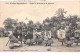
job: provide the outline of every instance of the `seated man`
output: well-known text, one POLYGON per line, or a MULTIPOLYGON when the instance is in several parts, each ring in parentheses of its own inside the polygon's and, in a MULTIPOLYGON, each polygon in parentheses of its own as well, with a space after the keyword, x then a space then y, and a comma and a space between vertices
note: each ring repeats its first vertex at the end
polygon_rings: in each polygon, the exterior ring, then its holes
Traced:
POLYGON ((20 46, 18 39, 12 34, 14 33, 11 33, 9 37, 10 44, 9 47, 10 49, 14 49, 15 46, 20 46))

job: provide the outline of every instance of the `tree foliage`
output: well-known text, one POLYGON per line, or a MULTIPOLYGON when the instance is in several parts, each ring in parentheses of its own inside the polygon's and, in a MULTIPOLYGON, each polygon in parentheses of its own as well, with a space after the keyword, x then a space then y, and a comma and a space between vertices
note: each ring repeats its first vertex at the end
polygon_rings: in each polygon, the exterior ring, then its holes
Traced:
POLYGON ((17 25, 17 21, 13 19, 9 18, 7 18, 3 23, 6 30, 8 30, 12 29, 17 25))

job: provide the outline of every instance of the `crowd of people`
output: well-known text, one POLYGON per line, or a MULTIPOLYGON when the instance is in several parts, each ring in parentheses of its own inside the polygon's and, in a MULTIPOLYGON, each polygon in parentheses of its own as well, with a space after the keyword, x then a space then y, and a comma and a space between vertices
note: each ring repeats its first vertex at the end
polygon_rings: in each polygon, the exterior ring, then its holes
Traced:
POLYGON ((51 32, 49 31, 43 30, 45 31, 37 29, 35 29, 30 27, 24 26, 26 27, 17 26, 17 28, 16 26, 12 32, 9 37, 10 41, 10 48, 14 48, 15 44, 14 46, 14 43, 19 43, 20 45, 25 44, 30 46, 35 45, 41 45, 52 46, 50 45, 54 42, 53 41, 51 37, 51 32))
POLYGON ((51 45, 53 42, 54 37, 56 39, 58 39, 58 41, 62 42, 62 46, 63 44, 67 44, 68 48, 69 46, 70 48, 73 43, 77 43, 77 46, 80 41, 80 37, 79 36, 80 34, 78 29, 75 29, 73 32, 71 28, 72 27, 66 27, 68 26, 64 27, 62 25, 58 31, 57 29, 56 35, 58 36, 52 36, 51 33, 52 35, 51 30, 44 30, 40 29, 42 30, 35 28, 30 27, 24 26, 26 27, 22 26, 24 27, 20 26, 17 26, 17 28, 16 26, 12 32, 12 35, 11 33, 9 37, 10 45, 9 47, 12 49, 14 48, 15 44, 13 43, 18 43, 20 45, 24 44, 27 45, 31 46, 34 45, 40 45, 51 46, 51 45))
POLYGON ((23 44, 31 46, 34 45, 42 45, 51 46, 51 45, 53 42, 54 37, 55 39, 59 39, 57 40, 59 41, 63 44, 61 45, 66 44, 66 46, 71 47, 71 46, 73 43, 77 43, 77 46, 79 42, 80 44, 80 39, 79 35, 80 37, 80 32, 78 28, 79 28, 78 24, 74 26, 73 25, 75 24, 67 23, 69 25, 65 25, 66 23, 63 24, 61 24, 61 27, 59 24, 58 29, 56 26, 56 31, 54 28, 53 31, 54 29, 53 33, 51 29, 49 30, 45 29, 47 28, 42 29, 44 28, 39 29, 41 28, 35 28, 31 26, 22 26, 20 25, 16 26, 12 32, 12 34, 10 34, 9 38, 10 44, 10 48, 14 48, 15 44, 14 46, 14 43, 19 43, 21 46, 23 44))

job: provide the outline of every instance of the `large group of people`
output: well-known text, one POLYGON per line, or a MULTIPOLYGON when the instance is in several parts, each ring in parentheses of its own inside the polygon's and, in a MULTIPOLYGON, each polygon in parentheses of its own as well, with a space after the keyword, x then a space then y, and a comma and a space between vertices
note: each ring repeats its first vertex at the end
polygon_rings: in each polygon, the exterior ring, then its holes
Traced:
MULTIPOLYGON (((72 28, 72 23, 71 25, 63 27, 61 27, 58 31, 58 36, 57 34, 59 41, 63 42, 61 43, 63 44, 61 45, 66 44, 66 46, 71 47, 72 44, 77 43, 76 45, 78 45, 79 42, 80 44, 80 30, 78 28, 78 23, 76 27, 74 25, 72 28)), ((69 24, 69 23, 68 22, 68 24, 69 24)))
MULTIPOLYGON (((46 45, 46 46, 51 46, 52 43, 53 43, 53 39, 55 38, 51 36, 51 31, 48 31, 48 30, 41 30, 41 31, 38 31, 38 29, 34 29, 29 27, 20 27, 20 26, 18 26, 12 31, 12 34, 10 34, 9 39, 10 39, 10 47, 11 49, 14 48, 15 45, 14 45, 14 43, 19 43, 21 46, 22 44, 29 45, 29 46, 32 46, 32 45, 46 45)), ((62 42, 62 46, 63 44, 67 44, 68 47, 71 47, 71 46, 73 43, 77 43, 77 46, 80 41, 80 37, 79 37, 80 33, 78 32, 78 30, 74 31, 74 34, 73 34, 73 32, 71 32, 69 29, 68 31, 65 31, 65 29, 62 27, 59 30, 57 30, 59 32, 57 33, 57 38, 56 39, 58 39, 60 42, 62 42), (73 36, 74 35, 74 36, 73 36)), ((70 29, 70 28, 69 28, 70 29)))
POLYGON ((53 41, 51 37, 51 31, 43 30, 45 31, 42 30, 34 29, 30 27, 24 26, 26 27, 17 26, 17 28, 16 26, 12 32, 9 37, 10 43, 9 47, 12 49, 13 47, 14 49, 15 43, 19 43, 21 47, 22 43, 23 44, 31 46, 34 45, 39 45, 52 46, 50 45, 54 42, 53 41))
POLYGON ((32 27, 26 26, 16 26, 12 32, 12 35, 11 33, 9 37, 10 43, 10 47, 11 49, 14 48, 15 44, 14 46, 14 43, 19 43, 21 47, 22 43, 23 44, 31 46, 34 45, 40 45, 51 46, 51 45, 53 42, 54 37, 55 39, 59 39, 57 40, 59 41, 63 44, 61 45, 66 44, 66 46, 71 47, 71 46, 73 43, 77 43, 77 46, 79 42, 80 44, 80 36, 79 38, 80 34, 78 27, 77 29, 78 25, 77 27, 73 26, 72 28, 72 24, 67 23, 70 25, 63 25, 62 27, 62 25, 58 28, 60 29, 57 29, 55 33, 54 33, 52 37, 52 31, 50 30, 42 29, 34 28, 31 26, 32 27))

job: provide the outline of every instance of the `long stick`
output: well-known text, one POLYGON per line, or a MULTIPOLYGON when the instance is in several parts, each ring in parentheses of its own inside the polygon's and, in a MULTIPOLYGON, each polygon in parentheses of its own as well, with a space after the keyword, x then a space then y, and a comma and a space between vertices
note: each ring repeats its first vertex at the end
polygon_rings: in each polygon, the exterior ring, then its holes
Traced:
POLYGON ((6 43, 6 47, 7 46, 10 40, 8 40, 8 42, 6 43))

